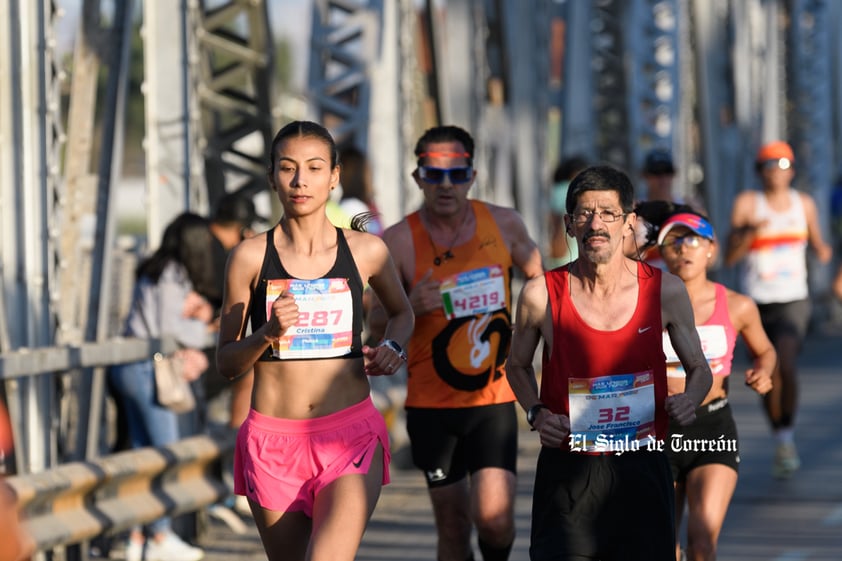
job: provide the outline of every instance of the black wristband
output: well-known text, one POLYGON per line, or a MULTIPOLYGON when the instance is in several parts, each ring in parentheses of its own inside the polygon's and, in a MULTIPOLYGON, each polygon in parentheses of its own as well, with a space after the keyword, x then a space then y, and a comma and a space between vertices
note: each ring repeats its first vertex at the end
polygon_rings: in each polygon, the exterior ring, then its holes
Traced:
POLYGON ((539 402, 529 408, 526 413, 526 418, 529 425, 534 429, 534 422, 536 421, 538 412, 542 409, 550 410, 547 406, 539 402))

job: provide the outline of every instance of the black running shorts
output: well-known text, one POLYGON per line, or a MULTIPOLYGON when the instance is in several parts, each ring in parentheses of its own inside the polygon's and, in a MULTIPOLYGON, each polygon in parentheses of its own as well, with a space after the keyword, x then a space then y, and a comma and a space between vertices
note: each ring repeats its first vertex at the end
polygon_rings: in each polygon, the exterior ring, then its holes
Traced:
POLYGON ((513 402, 502 404, 465 408, 436 409, 422 408, 407 408, 406 420, 414 465, 423 471, 429 487, 444 486, 458 481, 482 468, 497 467, 516 473, 517 447, 517 418, 513 402))
POLYGON ((588 455, 545 446, 539 453, 533 496, 530 560, 535 561, 568 561, 597 558, 603 561, 675 561, 675 520, 673 483, 667 458, 663 452, 643 450, 617 454, 588 455))
POLYGON ((674 480, 678 482, 685 482, 688 473, 695 468, 710 464, 722 464, 738 471, 739 460, 737 428, 727 398, 720 398, 696 409, 696 419, 690 426, 680 426, 672 420, 669 428, 670 436, 664 445, 670 462, 674 480))

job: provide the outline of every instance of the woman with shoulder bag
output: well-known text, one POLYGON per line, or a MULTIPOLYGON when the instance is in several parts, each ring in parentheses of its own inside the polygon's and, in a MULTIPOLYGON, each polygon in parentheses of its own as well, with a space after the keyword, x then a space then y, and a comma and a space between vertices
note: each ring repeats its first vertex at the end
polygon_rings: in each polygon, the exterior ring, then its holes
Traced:
MULTIPOLYGON (((170 365, 177 365, 187 382, 197 379, 207 368, 209 362, 201 349, 207 345, 209 326, 213 313, 212 307, 199 293, 212 284, 211 235, 205 218, 189 212, 178 216, 166 228, 159 248, 140 263, 136 271, 136 281, 132 302, 123 334, 128 337, 148 338, 175 337, 180 347, 172 357, 166 357, 170 365)), ((109 383, 125 413, 131 448, 148 446, 161 447, 180 439, 177 413, 157 394, 155 376, 155 359, 151 358, 113 367, 109 373, 109 383)), ((197 561, 205 555, 203 551, 182 541, 172 530, 169 517, 163 517, 143 528, 137 527, 131 531, 126 550, 126 560, 131 561, 197 561)))

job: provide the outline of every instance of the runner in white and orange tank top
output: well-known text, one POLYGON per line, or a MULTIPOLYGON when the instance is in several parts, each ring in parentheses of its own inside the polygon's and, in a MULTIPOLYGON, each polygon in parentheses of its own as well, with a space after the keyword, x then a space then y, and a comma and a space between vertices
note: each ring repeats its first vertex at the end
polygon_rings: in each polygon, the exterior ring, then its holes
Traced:
POLYGON ((763 326, 778 354, 778 368, 773 376, 774 388, 764 398, 765 413, 773 429, 777 447, 772 472, 778 478, 789 478, 801 465, 795 445, 794 432, 798 394, 797 361, 801 346, 808 329, 811 313, 808 285, 806 251, 812 247, 819 262, 828 263, 832 256, 832 249, 822 238, 815 201, 809 194, 797 191, 791 187, 795 172, 795 158, 791 146, 781 140, 762 145, 756 156, 755 167, 762 184, 762 191, 747 190, 739 194, 734 203, 725 261, 730 267, 742 261, 742 290, 757 302, 763 326))

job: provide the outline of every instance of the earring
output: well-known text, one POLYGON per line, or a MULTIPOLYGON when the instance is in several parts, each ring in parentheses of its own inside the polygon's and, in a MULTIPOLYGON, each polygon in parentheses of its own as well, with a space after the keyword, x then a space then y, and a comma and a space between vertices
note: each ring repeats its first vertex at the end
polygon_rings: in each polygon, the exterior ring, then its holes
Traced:
POLYGON ((712 257, 712 253, 710 251, 707 255, 707 258, 711 258, 712 257))

